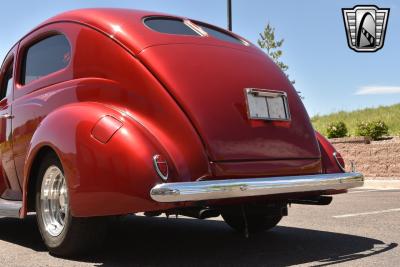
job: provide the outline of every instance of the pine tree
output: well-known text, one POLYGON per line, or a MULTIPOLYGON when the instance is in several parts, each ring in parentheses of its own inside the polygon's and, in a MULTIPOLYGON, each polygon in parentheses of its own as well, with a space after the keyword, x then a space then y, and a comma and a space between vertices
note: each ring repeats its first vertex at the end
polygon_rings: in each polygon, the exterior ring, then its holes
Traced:
MULTIPOLYGON (((270 57, 281 69, 286 75, 289 80, 289 75, 286 73, 289 68, 289 66, 280 61, 280 58, 283 54, 283 50, 282 52, 281 48, 284 42, 284 38, 277 41, 275 38, 275 28, 274 28, 268 23, 265 28, 263 33, 260 33, 260 38, 257 42, 258 44, 270 57)), ((295 80, 290 80, 292 84, 295 84, 295 80)))

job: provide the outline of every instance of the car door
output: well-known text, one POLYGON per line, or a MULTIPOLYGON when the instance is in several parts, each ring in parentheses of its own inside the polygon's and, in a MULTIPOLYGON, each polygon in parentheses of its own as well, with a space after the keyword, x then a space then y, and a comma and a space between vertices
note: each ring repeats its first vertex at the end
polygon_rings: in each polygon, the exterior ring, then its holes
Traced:
POLYGON ((1 175, 0 188, 1 198, 12 200, 21 200, 21 189, 16 172, 12 144, 12 105, 14 84, 15 68, 15 53, 16 49, 12 49, 9 53, 6 58, 2 67, 0 75, 0 153, 1 175))

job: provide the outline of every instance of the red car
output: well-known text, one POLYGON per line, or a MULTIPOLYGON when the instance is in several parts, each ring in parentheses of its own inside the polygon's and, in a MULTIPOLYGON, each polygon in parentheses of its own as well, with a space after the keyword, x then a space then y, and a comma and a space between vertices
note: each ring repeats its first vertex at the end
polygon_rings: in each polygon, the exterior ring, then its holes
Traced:
POLYGON ((331 203, 331 196, 363 184, 362 173, 344 173, 344 161, 329 142, 314 130, 300 98, 282 71, 258 48, 240 36, 208 24, 184 18, 151 12, 117 9, 86 9, 64 13, 48 20, 24 36, 7 54, 0 73, 1 90, 0 115, 1 190, 0 216, 24 218, 30 212, 36 212, 39 229, 45 243, 51 252, 58 255, 68 255, 81 252, 104 236, 107 217, 142 212, 148 216, 178 214, 202 219, 221 215, 228 225, 241 232, 256 232, 274 227, 287 212, 287 205, 293 203, 322 205, 331 203))

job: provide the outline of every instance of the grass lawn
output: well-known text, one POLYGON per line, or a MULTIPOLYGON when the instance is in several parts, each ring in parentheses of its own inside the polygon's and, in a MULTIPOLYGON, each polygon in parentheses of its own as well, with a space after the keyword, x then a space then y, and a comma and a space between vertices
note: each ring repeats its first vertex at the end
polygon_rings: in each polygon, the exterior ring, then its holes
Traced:
POLYGON ((326 129, 329 123, 336 121, 343 121, 346 125, 350 136, 354 136, 357 122, 362 121, 382 120, 388 125, 389 129, 389 135, 396 136, 400 136, 400 104, 396 104, 389 106, 382 106, 375 108, 368 108, 349 112, 341 111, 339 112, 321 116, 317 115, 311 118, 314 128, 318 131, 324 135, 326 135, 326 129))

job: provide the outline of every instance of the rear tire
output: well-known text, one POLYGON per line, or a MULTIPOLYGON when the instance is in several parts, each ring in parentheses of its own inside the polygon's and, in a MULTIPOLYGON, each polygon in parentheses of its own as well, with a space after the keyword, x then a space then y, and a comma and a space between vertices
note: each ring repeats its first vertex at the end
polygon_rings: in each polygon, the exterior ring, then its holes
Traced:
POLYGON ((106 233, 105 229, 106 223, 105 219, 100 217, 86 218, 79 218, 71 216, 67 181, 61 164, 55 153, 49 153, 44 158, 40 165, 36 187, 36 199, 35 203, 38 227, 40 231, 43 241, 51 253, 55 255, 64 257, 71 256, 76 256, 84 253, 101 245, 106 233))
POLYGON ((237 231, 241 233, 245 233, 246 229, 246 224, 247 222, 248 233, 256 233, 269 230, 274 227, 279 223, 282 218, 282 214, 281 210, 287 206, 281 206, 269 208, 264 205, 263 206, 259 205, 245 205, 243 206, 233 206, 225 208, 221 211, 221 215, 225 222, 232 228, 237 231), (243 217, 245 213, 246 218, 243 217))

